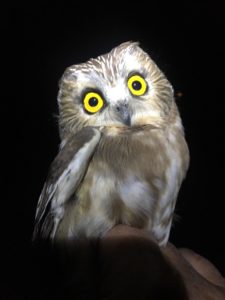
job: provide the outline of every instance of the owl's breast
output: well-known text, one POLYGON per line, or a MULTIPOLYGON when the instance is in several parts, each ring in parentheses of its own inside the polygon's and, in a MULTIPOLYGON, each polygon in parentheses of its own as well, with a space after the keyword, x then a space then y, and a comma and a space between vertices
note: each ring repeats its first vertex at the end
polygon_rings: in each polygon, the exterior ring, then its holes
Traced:
POLYGON ((156 214, 157 208, 161 199, 166 202, 165 198, 171 198, 176 192, 183 176, 181 168, 182 164, 182 156, 176 144, 176 138, 171 142, 165 131, 159 130, 148 130, 139 132, 122 134, 115 136, 103 136, 91 162, 86 178, 91 184, 89 191, 92 203, 97 202, 99 211, 104 208, 110 218, 124 222, 131 223, 136 226, 141 227, 149 223, 149 219, 153 219, 156 214))
POLYGON ((178 146, 179 143, 185 143, 184 139, 180 137, 178 139, 170 132, 171 138, 169 138, 168 133, 162 130, 146 130, 146 131, 124 134, 109 136, 103 136, 91 160, 85 176, 77 194, 79 201, 76 210, 77 230, 85 230, 85 235, 89 236, 102 234, 116 224, 121 223, 153 231, 159 240, 163 238, 165 234, 164 230, 159 226, 164 218, 165 227, 168 226, 173 211, 178 190, 185 173, 182 150, 187 146, 178 146))

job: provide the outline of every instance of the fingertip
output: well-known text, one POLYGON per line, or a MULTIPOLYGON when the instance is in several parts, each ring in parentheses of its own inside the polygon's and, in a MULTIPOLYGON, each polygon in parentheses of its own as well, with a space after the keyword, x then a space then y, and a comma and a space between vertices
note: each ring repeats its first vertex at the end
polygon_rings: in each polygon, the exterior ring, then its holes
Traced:
POLYGON ((207 259, 199 254, 195 252, 190 249, 184 248, 180 248, 179 250, 182 255, 192 266, 196 271, 206 279, 212 283, 216 285, 223 286, 224 288, 225 284, 225 279, 216 267, 207 259))

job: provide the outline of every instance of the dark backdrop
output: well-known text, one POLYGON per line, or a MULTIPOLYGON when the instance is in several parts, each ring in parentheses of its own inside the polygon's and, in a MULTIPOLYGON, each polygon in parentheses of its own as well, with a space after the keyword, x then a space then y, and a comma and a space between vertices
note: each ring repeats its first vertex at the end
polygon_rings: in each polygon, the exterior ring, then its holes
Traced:
POLYGON ((66 67, 106 52, 120 43, 128 40, 139 41, 141 45, 153 58, 174 86, 175 92, 182 96, 176 100, 181 114, 190 150, 191 160, 190 169, 181 189, 175 212, 180 216, 171 231, 171 240, 175 245, 188 247, 207 257, 225 274, 225 238, 224 155, 224 46, 225 32, 224 1, 196 2, 198 1, 180 1, 178 5, 169 1, 127 2, 122 9, 121 4, 107 1, 103 4, 98 3, 68 6, 64 4, 21 6, 11 6, 6 17, 5 32, 14 44, 13 52, 21 51, 18 60, 20 67, 16 70, 14 63, 15 57, 11 56, 13 80, 18 79, 21 83, 18 91, 11 85, 10 94, 16 94, 9 109, 15 104, 15 130, 13 136, 14 163, 13 181, 10 175, 7 185, 9 210, 12 216, 9 221, 7 213, 3 216, 7 220, 4 230, 7 236, 7 250, 9 261, 16 257, 26 266, 29 255, 29 245, 33 227, 36 204, 50 164, 57 152, 59 141, 56 117, 58 82, 66 67))

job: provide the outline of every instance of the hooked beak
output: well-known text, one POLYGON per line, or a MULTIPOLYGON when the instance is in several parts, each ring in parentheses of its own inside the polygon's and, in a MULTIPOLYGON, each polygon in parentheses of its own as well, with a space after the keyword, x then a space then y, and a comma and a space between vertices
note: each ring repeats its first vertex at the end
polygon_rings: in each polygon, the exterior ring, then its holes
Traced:
POLYGON ((116 111, 119 118, 122 122, 124 124, 128 126, 131 126, 131 120, 130 111, 128 105, 124 103, 122 103, 116 106, 116 111))

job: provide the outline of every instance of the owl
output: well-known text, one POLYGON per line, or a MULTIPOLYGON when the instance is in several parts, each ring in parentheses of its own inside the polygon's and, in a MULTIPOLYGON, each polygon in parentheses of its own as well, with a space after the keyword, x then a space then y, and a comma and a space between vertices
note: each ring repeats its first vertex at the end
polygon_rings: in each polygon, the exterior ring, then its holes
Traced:
POLYGON ((159 245, 165 245, 168 240, 177 197, 182 182, 185 177, 189 164, 189 153, 179 112, 174 99, 173 88, 163 73, 144 50, 135 42, 125 42, 114 48, 109 53, 90 59, 84 63, 73 65, 66 69, 61 79, 58 96, 60 145, 58 154, 52 163, 37 206, 33 239, 49 239, 55 242, 60 241, 77 240, 81 238, 101 238, 109 230, 118 224, 123 224, 144 229, 154 236, 159 245))

